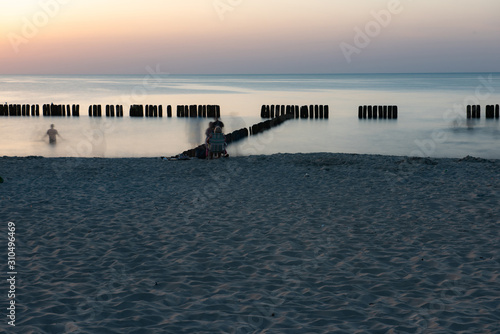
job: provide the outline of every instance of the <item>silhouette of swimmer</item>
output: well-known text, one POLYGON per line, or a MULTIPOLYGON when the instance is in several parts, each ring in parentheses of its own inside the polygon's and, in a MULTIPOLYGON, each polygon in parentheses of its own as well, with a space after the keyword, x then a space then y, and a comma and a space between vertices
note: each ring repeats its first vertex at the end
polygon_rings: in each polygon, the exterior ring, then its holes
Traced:
POLYGON ((56 136, 57 136, 61 137, 56 129, 54 129, 54 124, 51 124, 51 128, 47 130, 47 132, 45 136, 48 136, 49 138, 49 143, 51 144, 55 144, 56 142, 56 136))

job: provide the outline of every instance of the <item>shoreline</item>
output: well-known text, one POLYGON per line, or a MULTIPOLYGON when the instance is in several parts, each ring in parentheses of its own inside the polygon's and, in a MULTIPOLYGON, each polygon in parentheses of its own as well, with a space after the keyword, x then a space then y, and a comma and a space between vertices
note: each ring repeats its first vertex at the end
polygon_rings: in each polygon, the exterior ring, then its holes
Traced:
MULTIPOLYGON (((248 158, 265 157, 294 156, 313 156, 317 155, 330 156, 360 156, 375 157, 398 158, 404 158, 417 160, 421 159, 438 160, 459 160, 457 161, 476 160, 476 162, 495 162, 500 161, 500 158, 483 158, 478 156, 468 155, 461 157, 441 157, 425 156, 425 157, 405 155, 381 154, 362 153, 316 152, 311 152, 305 153, 299 152, 297 153, 280 153, 264 154, 242 155, 230 156, 229 158, 220 160, 248 158)), ((146 156, 128 157, 101 157, 95 156, 95 157, 47 156, 29 155, 25 156, 5 155, 0 157, 0 159, 85 159, 89 160, 91 159, 102 160, 139 159, 158 159, 167 158, 167 156, 150 157, 146 156)), ((206 159, 199 159, 194 157, 189 160, 208 160, 206 159)))
POLYGON ((148 332, 298 332, 306 330, 319 333, 367 331, 424 333, 428 331, 493 333, 499 331, 500 288, 497 283, 500 263, 500 161, 468 157, 462 159, 416 158, 374 155, 309 153, 264 155, 205 161, 168 161, 155 158, 0 158, 0 176, 5 180, 0 185, 0 216, 5 223, 14 222, 16 226, 18 273, 16 277, 16 329, 20 332, 131 332, 140 328, 148 332))

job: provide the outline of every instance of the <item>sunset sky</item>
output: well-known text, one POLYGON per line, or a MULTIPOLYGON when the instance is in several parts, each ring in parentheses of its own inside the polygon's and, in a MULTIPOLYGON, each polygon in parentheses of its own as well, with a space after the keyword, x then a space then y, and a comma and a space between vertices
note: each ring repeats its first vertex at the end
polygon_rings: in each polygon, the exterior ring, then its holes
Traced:
POLYGON ((500 72, 500 0, 360 0, 356 1, 336 0, 111 0, 23 0, 0 2, 0 74, 143 74, 147 68, 161 68, 162 72, 173 74, 276 73, 465 72, 500 72))

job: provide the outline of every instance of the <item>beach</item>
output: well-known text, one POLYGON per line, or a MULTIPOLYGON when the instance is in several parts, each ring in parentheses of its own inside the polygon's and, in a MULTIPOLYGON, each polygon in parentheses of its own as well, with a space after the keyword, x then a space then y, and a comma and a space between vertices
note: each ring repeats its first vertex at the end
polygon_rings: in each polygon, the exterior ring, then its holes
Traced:
MULTIPOLYGON (((500 333, 500 161, 468 157, 451 159, 326 153, 246 156, 215 160, 168 161, 157 158, 76 158, 0 157, 0 214, 6 249, 8 221, 16 227, 16 310, 15 327, 8 325, 6 292, 0 329, 15 333, 500 333)), ((5 283, 7 269, 1 274, 5 283)))

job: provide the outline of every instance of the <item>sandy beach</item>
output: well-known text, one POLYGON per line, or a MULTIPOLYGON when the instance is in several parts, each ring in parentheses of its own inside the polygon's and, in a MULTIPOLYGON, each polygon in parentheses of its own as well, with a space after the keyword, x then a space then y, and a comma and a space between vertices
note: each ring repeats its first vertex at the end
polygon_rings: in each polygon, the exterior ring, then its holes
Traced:
POLYGON ((468 157, 461 159, 439 159, 340 154, 279 154, 213 160, 170 161, 150 158, 127 159, 10 157, 0 158, 0 213, 4 244, 4 264, 7 260, 7 224, 13 222, 16 228, 16 327, 8 326, 7 269, 2 270, 3 291, 1 332, 24 333, 500 333, 500 161, 468 157))

